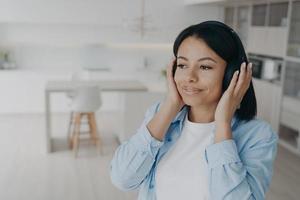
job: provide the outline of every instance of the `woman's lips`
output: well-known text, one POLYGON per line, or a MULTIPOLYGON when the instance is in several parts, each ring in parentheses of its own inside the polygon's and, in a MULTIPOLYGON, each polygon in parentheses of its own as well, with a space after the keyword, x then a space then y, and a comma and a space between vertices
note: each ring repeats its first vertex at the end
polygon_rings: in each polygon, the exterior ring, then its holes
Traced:
POLYGON ((203 90, 199 89, 190 87, 183 87, 182 89, 185 94, 190 95, 195 95, 201 92, 203 90))

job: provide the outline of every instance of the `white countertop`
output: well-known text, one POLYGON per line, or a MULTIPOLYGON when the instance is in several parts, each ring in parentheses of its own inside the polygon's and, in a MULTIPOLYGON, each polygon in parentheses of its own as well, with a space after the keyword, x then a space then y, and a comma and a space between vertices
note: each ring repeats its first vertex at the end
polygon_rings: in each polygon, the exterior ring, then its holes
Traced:
POLYGON ((45 90, 49 92, 61 92, 72 91, 78 87, 83 86, 98 86, 101 91, 148 91, 148 88, 141 82, 137 80, 100 80, 80 81, 71 81, 67 80, 69 81, 48 81, 46 85, 45 90))
MULTIPOLYGON (((0 113, 20 113, 43 112, 44 108, 44 92, 48 81, 71 81, 72 73, 72 69, 44 69, 38 70, 30 69, 18 69, 16 70, 3 70, 0 74, 0 89, 2 92, 2 97, 0 101, 0 113)), ((165 79, 159 72, 151 71, 128 71, 124 72, 96 71, 82 71, 85 76, 83 80, 89 81, 114 80, 120 81, 125 80, 139 81, 143 83, 143 85, 147 87, 148 92, 161 93, 166 93, 167 89, 165 79)), ((67 110, 63 103, 58 103, 64 101, 64 97, 56 97, 54 108, 58 111, 62 111, 67 110)), ((107 97, 108 101, 118 97, 107 97)), ((108 94, 106 96, 111 96, 114 94, 108 94)))
MULTIPOLYGON (((166 83, 166 79, 162 76, 160 71, 143 70, 137 71, 110 71, 100 70, 96 71, 82 70, 80 72, 83 77, 79 80, 88 81, 115 80, 132 80, 132 81, 136 80, 140 81, 147 87, 149 91, 158 92, 167 92, 166 83)), ((1 80, 7 80, 11 81, 22 82, 22 80, 26 81, 34 81, 32 82, 40 81, 43 86, 49 81, 65 81, 72 80, 72 73, 75 72, 70 69, 44 69, 38 70, 34 69, 30 70, 29 69, 23 70, 17 69, 19 70, 2 70, 0 76, 1 80)))
POLYGON ((148 89, 149 91, 154 92, 167 92, 166 81, 165 77, 163 77, 159 71, 153 71, 147 70, 149 71, 143 71, 121 72, 100 71, 89 71, 88 79, 86 80, 138 80, 142 82, 148 89))

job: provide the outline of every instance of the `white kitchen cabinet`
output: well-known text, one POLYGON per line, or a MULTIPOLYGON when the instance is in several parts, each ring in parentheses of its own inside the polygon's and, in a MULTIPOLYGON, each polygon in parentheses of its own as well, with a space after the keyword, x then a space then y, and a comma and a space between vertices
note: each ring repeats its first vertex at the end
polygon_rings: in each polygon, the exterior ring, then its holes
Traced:
POLYGON ((288 97, 296 98, 300 100, 300 63, 290 61, 286 61, 286 64, 284 78, 284 88, 283 92, 285 96, 290 96, 288 97))
POLYGON ((247 50, 251 53, 262 54, 264 55, 266 53, 265 48, 265 42, 267 38, 267 33, 266 35, 267 30, 268 29, 262 26, 251 26, 250 28, 249 26, 249 31, 248 46, 247 50))
POLYGON ((235 24, 234 15, 235 17, 235 7, 225 7, 224 16, 224 23, 231 27, 232 28, 234 28, 235 24))
POLYGON ((289 2, 287 1, 285 2, 271 2, 267 4, 257 4, 253 5, 252 12, 252 26, 287 26, 287 22, 288 8, 289 2))
POLYGON ((252 10, 252 22, 249 28, 248 36, 248 46, 247 50, 252 53, 254 53, 271 56, 284 57, 286 53, 286 43, 288 31, 286 27, 287 23, 288 6, 288 2, 283 2, 279 3, 260 4, 253 5, 252 10))
POLYGON ((289 3, 287 2, 281 2, 277 3, 270 3, 269 9, 268 26, 282 26, 286 27, 287 25, 288 7, 289 3))
POLYGON ((287 55, 290 56, 296 57, 300 57, 300 1, 294 1, 292 7, 292 11, 291 15, 290 28, 288 42, 288 46, 287 55))
POLYGON ((279 128, 278 126, 280 117, 281 103, 281 98, 282 88, 280 85, 276 84, 266 81, 258 79, 253 78, 253 83, 255 91, 257 102, 257 116, 271 124, 272 128, 275 132, 278 132, 279 128))
POLYGON ((247 45, 248 35, 248 30, 250 21, 249 16, 250 6, 246 5, 243 5, 239 6, 231 6, 225 7, 224 14, 224 23, 226 24, 235 30, 239 36, 246 49, 247 45))
POLYGON ((300 136, 299 138, 300 130, 300 64, 296 62, 287 61, 285 66, 283 94, 282 105, 282 111, 280 119, 280 143, 287 148, 293 152, 300 155, 300 136))
POLYGON ((282 111, 280 119, 280 134, 279 136, 280 140, 280 144, 281 144, 291 151, 299 155, 300 155, 300 103, 300 99, 293 98, 288 96, 284 96, 282 102, 282 111))
POLYGON ((284 57, 286 52, 286 40, 288 32, 288 30, 284 27, 276 27, 254 26, 250 26, 249 29, 248 40, 248 44, 247 48, 249 52, 259 54, 271 56, 284 57))
POLYGON ((286 123, 284 123, 295 129, 299 129, 300 131, 300 123, 299 125, 300 119, 300 99, 298 99, 288 96, 284 95, 283 99, 282 100, 282 111, 286 113, 290 113, 292 115, 299 116, 292 119, 291 117, 290 120, 284 120, 282 121, 286 121, 286 123))
POLYGON ((248 52, 258 54, 280 57, 284 57, 286 53, 286 43, 288 31, 286 27, 287 26, 288 2, 270 3, 253 4, 251 9, 249 5, 245 5, 241 4, 234 7, 225 7, 225 14, 224 18, 226 24, 231 25, 238 33, 248 52), (252 20, 248 19, 250 9, 252 10, 250 15, 252 20), (236 12, 233 12, 235 8, 236 12))
POLYGON ((286 53, 286 40, 288 32, 288 30, 284 27, 269 27, 266 33, 265 49, 266 53, 264 54, 269 55, 281 57, 284 57, 286 53))
POLYGON ((265 26, 266 22, 267 12, 267 4, 260 4, 256 5, 253 5, 252 12, 252 26, 265 26))
POLYGON ((249 22, 249 13, 250 7, 248 6, 240 6, 238 7, 237 8, 237 21, 236 30, 242 42, 245 47, 246 49, 247 47, 248 34, 249 22))

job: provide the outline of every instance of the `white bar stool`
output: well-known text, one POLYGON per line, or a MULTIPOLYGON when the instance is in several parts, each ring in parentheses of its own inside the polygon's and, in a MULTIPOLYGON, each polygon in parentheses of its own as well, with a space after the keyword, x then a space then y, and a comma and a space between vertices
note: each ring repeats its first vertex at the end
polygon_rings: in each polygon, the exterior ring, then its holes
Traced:
MULTIPOLYGON (((70 80, 73 82, 79 82, 85 80, 89 80, 89 74, 85 72, 81 71, 74 71, 76 72, 72 72, 70 76, 70 80)), ((71 91, 66 93, 66 96, 68 100, 68 106, 71 107, 72 105, 73 100, 76 91, 71 91)), ((73 120, 73 111, 70 112, 70 117, 69 124, 67 132, 69 138, 69 134, 70 136, 73 120)), ((81 121, 81 123, 87 123, 86 119, 85 121, 81 121)))
POLYGON ((71 120, 68 131, 68 136, 69 144, 70 148, 74 150, 75 157, 77 157, 78 153, 80 138, 80 129, 82 118, 86 115, 89 128, 88 134, 90 134, 90 138, 102 155, 102 147, 100 137, 98 133, 96 122, 95 113, 99 108, 102 104, 99 87, 95 86, 81 86, 76 89, 72 100, 71 109, 72 115, 71 120), (73 130, 71 129, 73 125, 73 130))

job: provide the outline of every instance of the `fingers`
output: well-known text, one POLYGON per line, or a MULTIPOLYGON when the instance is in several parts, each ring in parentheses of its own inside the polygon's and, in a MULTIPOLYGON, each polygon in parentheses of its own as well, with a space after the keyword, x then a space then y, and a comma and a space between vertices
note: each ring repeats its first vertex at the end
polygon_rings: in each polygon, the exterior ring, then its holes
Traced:
POLYGON ((167 70, 167 76, 168 78, 172 78, 173 74, 172 73, 174 63, 175 65, 176 58, 175 57, 173 58, 172 59, 168 65, 167 68, 166 72, 167 70))
POLYGON ((248 77, 249 81, 250 79, 249 84, 249 86, 252 78, 252 68, 253 64, 252 63, 248 63, 250 64, 248 70, 249 70, 248 77))
POLYGON ((250 85, 250 84, 252 77, 252 63, 249 63, 246 67, 246 63, 245 62, 241 64, 240 72, 239 75, 238 80, 234 89, 234 94, 235 96, 239 96, 241 98, 243 97, 250 85))
POLYGON ((243 91, 246 91, 248 88, 250 84, 252 76, 252 63, 249 63, 247 67, 245 62, 241 64, 241 66, 240 71, 238 79, 234 92, 237 94, 243 91))
POLYGON ((235 72, 231 80, 230 85, 229 85, 227 90, 233 93, 235 87, 237 82, 238 78, 239 71, 238 70, 236 71, 235 72))
POLYGON ((246 64, 244 61, 241 65, 240 70, 240 74, 238 78, 238 83, 237 81, 236 89, 239 90, 242 88, 245 83, 246 75, 246 70, 247 72, 246 68, 246 64))

